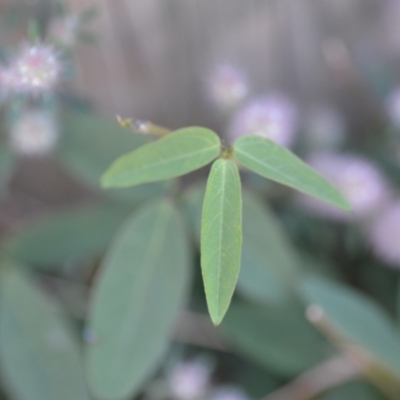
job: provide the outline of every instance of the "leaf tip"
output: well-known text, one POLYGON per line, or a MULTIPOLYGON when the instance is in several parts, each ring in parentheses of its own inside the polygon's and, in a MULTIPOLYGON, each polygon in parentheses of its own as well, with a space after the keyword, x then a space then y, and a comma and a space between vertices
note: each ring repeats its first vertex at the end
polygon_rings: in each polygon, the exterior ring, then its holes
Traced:
POLYGON ((112 182, 112 178, 111 180, 110 177, 107 171, 101 176, 100 181, 100 187, 103 189, 109 189, 115 186, 113 184, 112 182))
POLYGON ((210 314, 211 320, 214 326, 214 327, 218 327, 221 323, 223 319, 224 315, 219 316, 221 315, 214 316, 210 314))
POLYGON ((209 314, 212 322, 215 327, 219 326, 222 322, 228 310, 228 308, 221 310, 219 309, 214 311, 209 309, 209 314))
POLYGON ((347 201, 343 203, 342 209, 347 212, 352 212, 353 210, 353 209, 349 202, 347 201))
POLYGON ((339 208, 343 211, 348 212, 352 212, 353 210, 353 208, 349 201, 339 192, 337 190, 337 200, 334 204, 335 206, 339 208))

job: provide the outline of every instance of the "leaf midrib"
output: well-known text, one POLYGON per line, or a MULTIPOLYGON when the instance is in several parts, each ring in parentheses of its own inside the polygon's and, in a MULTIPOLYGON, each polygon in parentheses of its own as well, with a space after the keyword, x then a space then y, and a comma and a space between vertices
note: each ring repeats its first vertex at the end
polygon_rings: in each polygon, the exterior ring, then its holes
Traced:
MULTIPOLYGON (((118 342, 121 344, 125 343, 128 332, 133 344, 140 324, 135 324, 133 331, 129 331, 128 327, 132 319, 137 317, 139 321, 142 313, 143 315, 145 298, 142 294, 146 292, 151 277, 153 276, 157 266, 155 262, 159 256, 160 250, 162 249, 161 245, 164 240, 165 236, 164 234, 169 220, 166 210, 160 209, 159 214, 154 225, 158 229, 155 229, 149 241, 143 260, 142 265, 151 265, 152 268, 145 268, 143 275, 144 277, 141 285, 139 285, 139 290, 135 291, 129 302, 134 305, 138 304, 141 306, 131 307, 137 311, 124 320, 121 330, 122 334, 122 339, 118 342), (155 249, 158 251, 151 251, 155 249)), ((123 345, 118 347, 118 355, 113 358, 113 366, 111 370, 111 376, 119 375, 118 362, 114 362, 120 358, 120 352, 126 350, 123 345)))
MULTIPOLYGON (((170 163, 179 161, 186 158, 191 158, 203 153, 211 152, 211 150, 218 149, 219 145, 215 145, 217 146, 210 147, 192 152, 183 154, 176 157, 163 160, 143 166, 139 167, 134 167, 132 171, 132 166, 130 171, 126 171, 117 175, 120 175, 120 179, 132 176, 132 172, 137 173, 140 173, 146 170, 158 168, 170 163)), ((108 174, 106 174, 104 179, 108 179, 108 174)), ((118 173, 110 173, 111 176, 118 173)), ((129 154, 123 157, 129 157, 129 154)), ((116 161, 121 162, 122 160, 116 161)))
MULTIPOLYGON (((247 157, 257 164, 266 168, 268 168, 273 172, 284 177, 286 179, 292 183, 286 183, 286 185, 290 186, 294 189, 299 190, 298 187, 291 185, 295 185, 299 181, 292 178, 290 174, 288 175, 280 169, 274 169, 273 166, 264 164, 256 158, 242 149, 238 151, 241 153, 246 157, 247 157)), ((301 183, 302 187, 307 189, 300 189, 302 191, 309 194, 318 195, 318 198, 323 199, 331 204, 333 202, 325 196, 320 196, 320 192, 313 190, 312 185, 301 183)), ((310 168, 310 172, 312 172, 315 177, 319 178, 320 182, 317 184, 324 184, 326 190, 330 191, 332 196, 337 197, 335 192, 327 185, 323 182, 324 178, 310 168)), ((305 163, 302 167, 308 167, 305 163)), ((272 177, 268 179, 274 180, 272 177)), ((340 202, 341 205, 344 206, 341 201, 340 202)), ((255 145, 252 142, 251 145, 255 145)))

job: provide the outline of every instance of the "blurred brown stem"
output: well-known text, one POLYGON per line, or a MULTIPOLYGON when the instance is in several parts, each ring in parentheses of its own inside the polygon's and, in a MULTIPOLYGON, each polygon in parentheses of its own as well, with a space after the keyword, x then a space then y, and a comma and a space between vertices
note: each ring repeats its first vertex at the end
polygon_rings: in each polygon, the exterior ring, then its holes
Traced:
POLYGON ((329 389, 358 377, 361 373, 359 367, 354 363, 344 354, 340 354, 330 359, 307 371, 288 384, 262 399, 263 400, 309 400, 329 389))

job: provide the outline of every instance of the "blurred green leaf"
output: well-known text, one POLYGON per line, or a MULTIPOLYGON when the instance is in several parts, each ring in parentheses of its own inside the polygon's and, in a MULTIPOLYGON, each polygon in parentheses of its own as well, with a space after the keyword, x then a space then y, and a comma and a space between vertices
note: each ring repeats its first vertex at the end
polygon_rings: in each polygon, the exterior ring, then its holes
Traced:
POLYGON ((80 31, 77 35, 79 41, 83 42, 84 43, 94 45, 92 44, 96 44, 100 41, 99 40, 98 36, 90 32, 84 31, 80 31))
POLYGON ((80 357, 80 351, 78 342, 70 328, 61 315, 61 311, 56 305, 53 299, 47 298, 28 277, 15 269, 4 274, 1 279, 0 322, 0 359, 2 374, 2 381, 13 398, 23 400, 89 400, 84 380, 84 373, 80 357))
POLYGON ((0 201, 4 190, 5 190, 9 181, 14 168, 15 163, 15 159, 12 153, 1 147, 0 148, 0 201))
POLYGON ((206 165, 212 161, 219 155, 221 143, 219 137, 213 132, 207 129, 198 127, 191 127, 178 130, 154 142, 148 144, 132 152, 122 156, 112 164, 104 174, 101 181, 104 188, 121 187, 127 187, 137 185, 142 183, 159 181, 180 176, 200 168, 206 165))
POLYGON ((285 297, 286 293, 284 282, 288 283, 295 279, 298 272, 298 261, 296 257, 296 253, 279 221, 263 202, 246 190, 243 194, 243 234, 242 263, 238 283, 238 290, 250 299, 265 302, 278 301, 285 297))
MULTIPOLYGON (((101 176, 108 166, 117 158, 129 150, 135 149, 147 143, 149 139, 143 135, 123 128, 117 122, 98 115, 69 111, 64 118, 64 134, 56 155, 60 162, 70 171, 82 181, 94 188, 99 189, 101 176)), ((128 202, 137 203, 163 193, 165 186, 160 184, 148 184, 139 188, 123 189, 108 191, 103 193, 116 199, 128 202)))
POLYGON ((74 261, 85 257, 98 256, 105 250, 118 228, 127 216, 127 211, 122 209, 103 205, 87 205, 50 213, 24 227, 21 232, 9 238, 6 243, 6 250, 11 257, 28 265, 43 266, 58 266, 68 261, 74 261))
POLYGON ((242 210, 241 187, 239 172, 234 162, 230 160, 220 159, 215 161, 211 169, 207 184, 203 207, 201 234, 201 266, 208 308, 213 323, 217 325, 221 322, 229 306, 238 278, 240 266, 242 239, 242 210))
POLYGON ((34 45, 41 40, 42 36, 42 29, 37 20, 31 20, 28 25, 28 35, 29 41, 31 45, 34 45))
POLYGON ((335 330, 335 336, 340 335, 345 342, 361 346, 385 368, 400 376, 400 338, 387 314, 375 303, 360 293, 337 283, 313 276, 309 276, 302 279, 299 286, 302 294, 308 303, 320 306, 329 322, 335 330))
POLYGON ((117 236, 105 260, 100 274, 95 285, 93 302, 90 314, 89 330, 96 338, 97 343, 87 349, 89 381, 96 398, 115 400, 133 397, 150 376, 161 361, 171 336, 174 324, 183 303, 188 284, 189 263, 187 238, 180 216, 168 202, 157 202, 135 213, 117 236))
POLYGON ((244 166, 264 177, 280 183, 320 199, 346 211, 350 211, 351 207, 339 192, 325 179, 295 155, 287 149, 266 138, 255 136, 242 136, 234 143, 234 155, 244 166))
POLYGON ((299 304, 291 300, 284 303, 270 306, 253 305, 241 302, 233 302, 222 325, 223 330, 230 342, 239 353, 257 363, 283 376, 293 376, 314 365, 333 354, 333 348, 308 322, 304 316, 304 311, 299 304))
POLYGON ((337 387, 330 390, 324 394, 318 397, 317 400, 383 400, 386 398, 381 394, 374 388, 370 386, 367 382, 359 381, 355 381, 353 382, 349 382, 337 387))
POLYGON ((199 247, 200 245, 201 230, 202 210, 206 186, 205 182, 202 182, 191 186, 184 194, 182 201, 183 208, 185 216, 193 237, 199 247))
POLYGON ((99 10, 97 6, 91 6, 83 11, 80 16, 80 21, 83 23, 87 23, 92 21, 97 18, 99 14, 99 10))

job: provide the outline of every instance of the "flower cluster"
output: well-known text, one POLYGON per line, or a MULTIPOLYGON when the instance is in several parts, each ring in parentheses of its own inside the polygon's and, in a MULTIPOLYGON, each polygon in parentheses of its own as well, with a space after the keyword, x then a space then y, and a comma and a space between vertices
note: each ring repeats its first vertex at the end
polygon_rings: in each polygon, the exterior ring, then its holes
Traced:
POLYGON ((274 93, 269 95, 250 101, 241 108, 234 117, 228 129, 228 136, 233 140, 244 135, 258 135, 270 139, 283 146, 289 146, 293 144, 297 128, 297 109, 292 100, 280 93, 274 93))
POLYGON ((244 135, 258 135, 272 140, 284 146, 291 146, 294 142, 298 127, 298 108, 291 98, 280 92, 271 92, 255 98, 249 99, 247 102, 243 103, 250 94, 250 84, 247 73, 233 64, 224 63, 216 67, 208 80, 207 89, 208 97, 220 110, 227 111, 230 119, 227 129, 227 136, 231 142, 244 135))
POLYGON ((33 45, 24 45, 10 62, 8 66, 1 69, 0 74, 0 88, 5 95, 22 93, 36 96, 50 92, 55 88, 59 80, 61 72, 61 66, 59 58, 56 51, 52 46, 41 43, 33 45))
POLYGON ((315 154, 309 158, 308 163, 335 186, 349 202, 353 208, 353 213, 345 213, 325 203, 305 195, 298 195, 299 203, 312 213, 333 219, 340 220, 346 220, 356 218, 366 218, 376 213, 386 205, 390 197, 390 191, 387 181, 377 168, 372 163, 360 156, 351 154, 338 154, 322 152, 315 154))
POLYGON ((38 156, 46 154, 53 150, 57 142, 59 135, 59 130, 54 116, 52 113, 42 110, 30 110, 22 114, 17 121, 12 124, 10 131, 10 144, 12 149, 19 154, 29 156, 38 156))
POLYGON ((222 110, 230 110, 239 105, 247 96, 249 92, 249 84, 247 75, 240 69, 230 64, 221 64, 214 70, 209 79, 208 86, 210 96, 213 103, 222 110))

